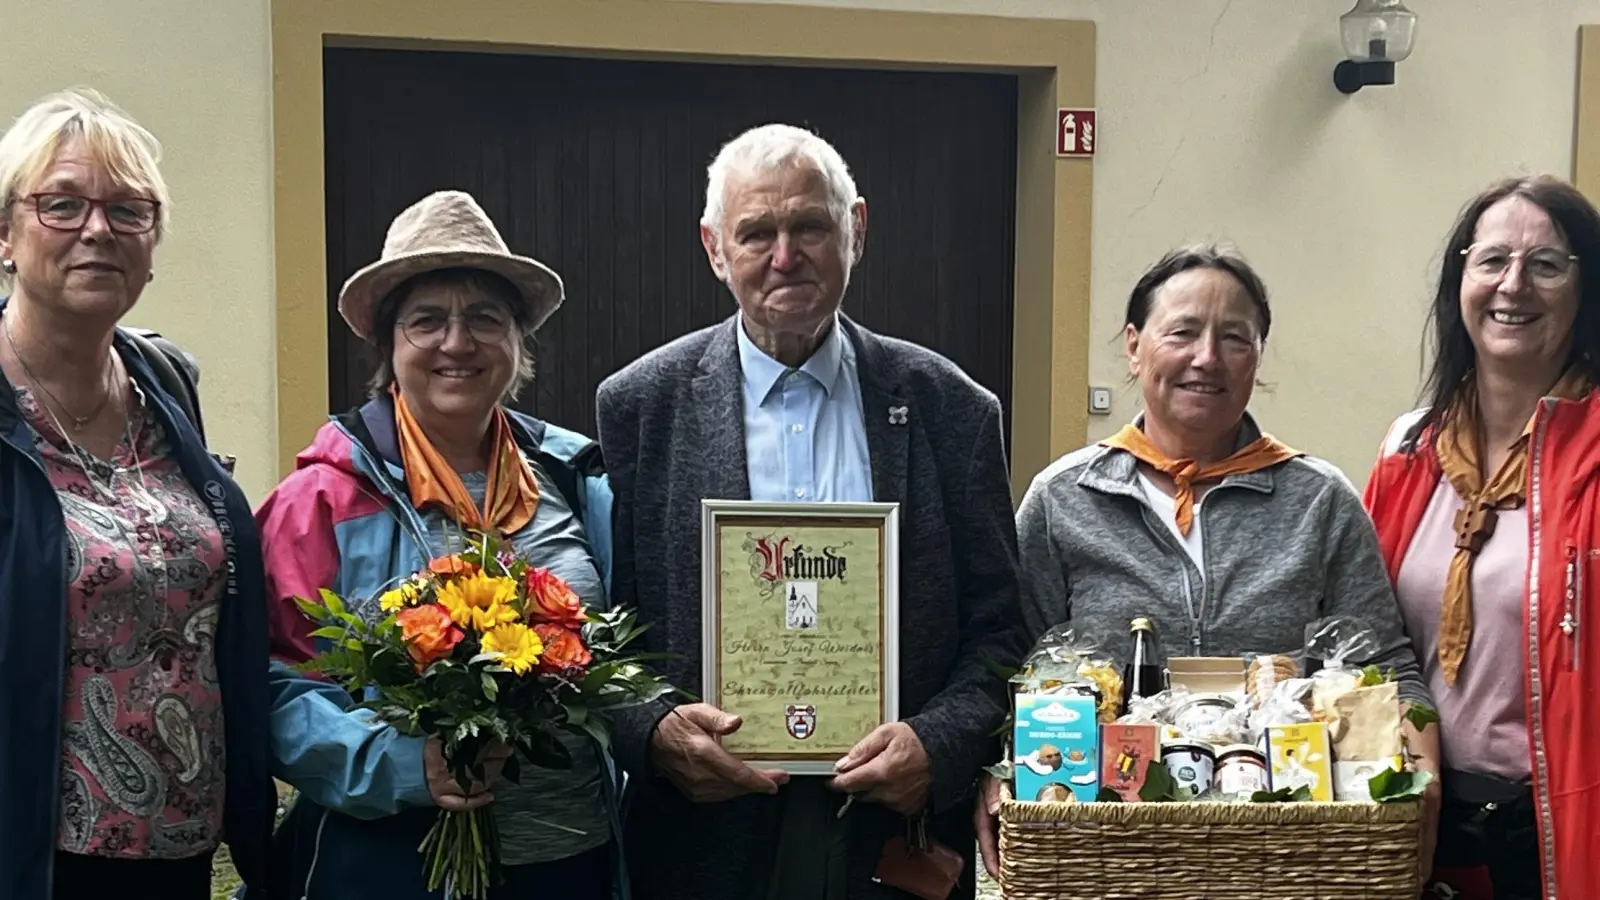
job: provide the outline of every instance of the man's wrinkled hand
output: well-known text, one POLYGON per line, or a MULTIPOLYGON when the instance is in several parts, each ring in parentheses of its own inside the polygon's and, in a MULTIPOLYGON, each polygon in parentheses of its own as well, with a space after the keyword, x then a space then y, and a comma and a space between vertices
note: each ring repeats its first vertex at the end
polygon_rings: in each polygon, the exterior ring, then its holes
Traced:
POLYGON ((441 740, 436 737, 429 737, 424 746, 424 772, 430 793, 435 803, 442 809, 454 812, 461 812, 485 806, 494 799, 489 787, 498 779, 511 752, 510 748, 497 742, 486 748, 480 756, 479 761, 484 770, 483 778, 474 780, 464 789, 451 771, 444 758, 441 740))
POLYGON ((753 793, 773 794, 788 781, 788 774, 780 770, 757 770, 737 759, 722 748, 715 738, 733 733, 741 726, 741 720, 708 704, 696 703, 675 708, 661 720, 652 736, 651 758, 658 771, 690 800, 699 803, 720 802, 753 793))
POLYGON ((836 776, 830 780, 829 787, 836 791, 863 795, 864 799, 878 803, 903 815, 915 815, 925 809, 931 794, 931 765, 921 741, 910 726, 902 721, 880 726, 855 745, 850 752, 835 765, 836 776))

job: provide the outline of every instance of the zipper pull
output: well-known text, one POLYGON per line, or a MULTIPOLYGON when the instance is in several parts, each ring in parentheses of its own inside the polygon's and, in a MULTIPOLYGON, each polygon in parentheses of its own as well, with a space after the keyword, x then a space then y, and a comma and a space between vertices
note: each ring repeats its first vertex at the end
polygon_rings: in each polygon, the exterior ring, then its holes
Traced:
POLYGON ((1191 643, 1193 650, 1193 655, 1197 656, 1201 656, 1202 639, 1198 630, 1191 632, 1191 643))
POLYGON ((1560 624, 1561 630, 1569 637, 1574 636, 1577 629, 1577 622, 1574 615, 1577 596, 1577 570, 1578 564, 1576 547, 1568 549, 1568 558, 1565 570, 1565 614, 1560 624))

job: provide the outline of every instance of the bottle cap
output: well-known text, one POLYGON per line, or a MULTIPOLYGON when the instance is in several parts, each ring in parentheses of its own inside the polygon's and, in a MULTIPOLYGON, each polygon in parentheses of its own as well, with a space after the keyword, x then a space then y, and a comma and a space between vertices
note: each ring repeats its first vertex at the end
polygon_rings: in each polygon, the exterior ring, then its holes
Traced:
POLYGON ((1153 624, 1147 617, 1139 617, 1132 620, 1130 626, 1130 631, 1153 631, 1153 624))

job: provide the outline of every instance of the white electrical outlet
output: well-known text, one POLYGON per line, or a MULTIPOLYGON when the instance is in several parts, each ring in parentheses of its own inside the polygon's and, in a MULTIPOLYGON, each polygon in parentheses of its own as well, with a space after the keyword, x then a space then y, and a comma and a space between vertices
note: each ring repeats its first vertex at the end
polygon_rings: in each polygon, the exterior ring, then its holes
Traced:
POLYGON ((1102 387, 1091 387, 1089 391, 1089 413, 1103 415, 1110 413, 1112 408, 1112 392, 1110 388, 1102 387))

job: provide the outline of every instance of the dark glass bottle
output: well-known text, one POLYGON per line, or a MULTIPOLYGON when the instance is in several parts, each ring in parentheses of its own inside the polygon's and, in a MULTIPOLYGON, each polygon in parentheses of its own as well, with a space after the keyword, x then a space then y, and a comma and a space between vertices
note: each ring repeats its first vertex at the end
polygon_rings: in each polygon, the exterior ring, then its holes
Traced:
POLYGON ((1166 673, 1153 623, 1148 618, 1140 617, 1132 620, 1130 624, 1130 636, 1131 652, 1123 672, 1122 708, 1124 713, 1128 712, 1132 699, 1140 697, 1147 698, 1156 695, 1167 689, 1166 673))

